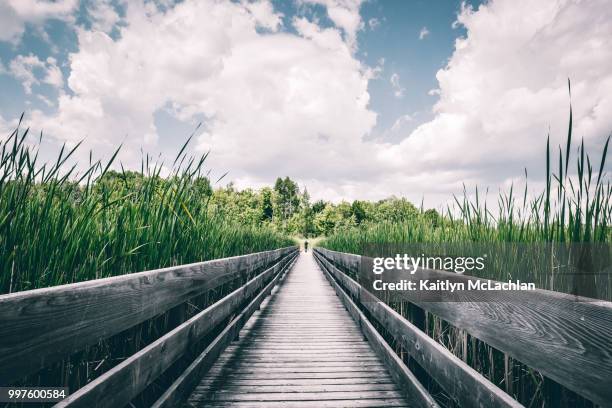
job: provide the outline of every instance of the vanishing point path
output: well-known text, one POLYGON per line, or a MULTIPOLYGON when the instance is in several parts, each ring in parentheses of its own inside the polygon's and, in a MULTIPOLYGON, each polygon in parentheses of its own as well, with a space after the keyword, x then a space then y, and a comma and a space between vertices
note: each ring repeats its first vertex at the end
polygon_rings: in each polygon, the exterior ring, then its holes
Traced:
MULTIPOLYGON (((430 313, 496 349, 510 358, 538 370, 541 375, 596 405, 611 408, 612 346, 612 303, 548 290, 504 292, 502 301, 483 301, 483 291, 464 291, 462 302, 421 302, 416 294, 406 293, 412 316, 408 320, 351 277, 364 266, 360 255, 315 248, 313 253, 299 253, 297 245, 268 251, 46 288, 0 295, 0 384, 15 384, 48 368, 53 369, 75 353, 122 335, 127 330, 164 315, 174 322, 166 333, 56 403, 57 408, 112 408, 138 405, 156 408, 191 407, 317 408, 334 407, 440 407, 426 387, 434 383, 439 396, 462 407, 523 408, 508 381, 494 383, 425 333, 425 313, 430 313), (217 289, 227 294, 202 310, 191 310, 191 299, 217 289), (409 357, 430 376, 425 385, 411 372, 403 357, 409 357), (393 346, 400 345, 406 354, 398 355, 393 346), (143 396, 155 402, 143 404, 143 396)), ((443 271, 423 270, 417 279, 461 279, 464 283, 478 278, 443 271)), ((467 339, 461 355, 468 356, 467 339)), ((560 406, 553 401, 545 406, 560 406)))
MULTIPOLYGON (((504 292, 502 301, 483 301, 482 291, 464 291, 462 302, 421 302, 417 294, 405 293, 413 314, 408 320, 351 277, 362 267, 362 256, 319 248, 305 255, 295 246, 268 251, 47 288, 0 295, 0 384, 16 384, 44 370, 55 369, 71 356, 109 339, 122 339, 123 332, 164 315, 173 321, 169 331, 57 402, 57 408, 112 408, 138 405, 155 408, 194 407, 312 408, 339 407, 440 407, 427 388, 431 383, 440 397, 464 407, 524 408, 507 381, 494 383, 425 333, 425 313, 430 313, 516 360, 598 406, 612 407, 612 351, 612 303, 548 290, 504 292), (202 310, 191 311, 190 300, 214 290, 227 294, 202 310), (403 359, 410 358, 430 376, 423 385, 403 359), (402 346, 402 357, 393 347, 402 346), (143 396, 155 402, 143 403, 143 396)), ((457 273, 424 269, 418 279, 458 279, 457 273)), ((458 276, 465 282, 474 277, 458 276)), ((462 354, 467 356, 467 339, 462 354)))
POLYGON ((241 332, 240 339, 226 349, 187 400, 185 407, 259 407, 263 408, 286 407, 405 407, 409 406, 383 364, 372 350, 355 322, 350 316, 309 252, 300 255, 296 263, 272 295, 251 318, 241 332))

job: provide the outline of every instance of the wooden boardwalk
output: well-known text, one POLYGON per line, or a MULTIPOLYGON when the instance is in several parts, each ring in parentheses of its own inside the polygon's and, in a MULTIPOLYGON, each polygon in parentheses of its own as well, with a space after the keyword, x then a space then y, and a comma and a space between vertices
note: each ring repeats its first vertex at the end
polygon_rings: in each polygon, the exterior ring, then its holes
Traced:
MULTIPOLYGON (((461 301, 424 302, 418 292, 405 291, 403 298, 409 307, 409 320, 370 292, 368 281, 361 282, 359 272, 371 268, 372 258, 315 247, 314 254, 298 254, 297 246, 53 287, 0 295, 0 385, 26 386, 47 370, 63 377, 65 363, 75 354, 100 345, 131 344, 132 335, 153 319, 173 321, 155 339, 77 389, 55 407, 109 408, 146 405, 153 408, 192 407, 400 407, 439 408, 439 404, 426 388, 435 384, 436 395, 461 407, 522 408, 512 390, 514 381, 492 382, 423 331, 426 313, 430 313, 505 354, 507 374, 518 368, 508 363, 516 360, 558 384, 570 399, 583 397, 597 406, 611 407, 612 395, 612 303, 546 290, 502 292, 494 296, 492 291, 464 291, 461 301), (211 293, 220 298, 201 310, 193 310, 192 300, 211 293), (406 364, 409 357, 429 376, 418 378, 406 364), (155 402, 143 404, 143 396, 155 402)), ((416 279, 441 280, 481 280, 447 271, 423 270, 416 279)), ((462 354, 467 356, 468 338, 466 334, 462 354)), ((78 379, 78 368, 70 375, 78 379)))
POLYGON ((241 333, 241 338, 227 348, 187 400, 186 407, 393 407, 407 407, 411 405, 404 398, 383 364, 372 350, 355 322, 347 312, 310 253, 302 255, 276 291, 251 318, 241 333))

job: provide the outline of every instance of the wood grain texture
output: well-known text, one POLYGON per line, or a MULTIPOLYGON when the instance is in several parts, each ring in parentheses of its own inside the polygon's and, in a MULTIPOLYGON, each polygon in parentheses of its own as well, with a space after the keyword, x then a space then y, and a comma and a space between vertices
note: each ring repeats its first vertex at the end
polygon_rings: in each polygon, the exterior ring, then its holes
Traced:
POLYGON ((229 323, 226 327, 211 343, 188 367, 159 398, 153 405, 152 408, 169 408, 178 406, 182 401, 193 389, 199 380, 209 369, 231 342, 235 340, 242 328, 261 304, 287 272, 291 269, 298 254, 294 254, 281 273, 277 274, 266 286, 247 306, 240 314, 229 323))
MULTIPOLYGON (((353 399, 345 400, 337 400, 291 401, 215 401, 207 402, 206 408, 224 408, 228 407, 235 408, 336 408, 340 407, 361 408, 375 408, 400 407, 405 408, 413 406, 407 403, 405 399, 397 399, 382 398, 378 399, 363 399, 357 400, 353 399)), ((185 407, 200 407, 199 402, 189 402, 185 407)))
POLYGON ((189 346, 199 340, 232 315, 239 313, 238 309, 244 302, 262 289, 282 271, 291 255, 287 255, 271 267, 254 278, 241 287, 209 307, 127 359, 117 366, 71 395, 56 405, 58 407, 110 407, 125 406, 182 355, 187 351, 189 346))
POLYGON ((379 300, 334 266, 325 257, 318 257, 325 269, 343 286, 348 288, 347 292, 363 306, 377 322, 381 324, 404 348, 438 383, 453 398, 462 406, 471 407, 523 407, 519 403, 430 337, 408 321, 384 303, 379 300))
POLYGON ((203 377, 186 402, 186 407, 318 407, 351 407, 414 406, 403 395, 381 360, 373 351, 356 324, 350 317, 319 269, 310 254, 303 254, 272 296, 248 322, 239 340, 230 345, 203 377))
POLYGON ((28 291, 0 296, 0 323, 2 330, 0 341, 0 383, 6 385, 49 364, 162 313, 199 294, 240 277, 245 278, 254 271, 271 264, 295 249, 290 247, 277 250, 180 266, 28 291))
POLYGON ((350 296, 338 283, 332 276, 322 263, 319 256, 315 254, 315 257, 325 275, 333 287, 343 303, 353 318, 359 325, 361 329, 376 353, 388 368, 396 383, 400 384, 405 395, 410 395, 412 401, 415 407, 432 408, 438 407, 437 403, 424 387, 420 383, 414 375, 391 348, 353 301, 350 296))
MULTIPOLYGON (((607 406, 612 399, 612 389, 609 385, 609 380, 612 376, 612 303, 583 298, 562 293, 538 289, 527 292, 511 292, 483 295, 477 292, 464 292, 459 301, 449 302, 420 301, 417 295, 413 298, 409 291, 404 292, 406 299, 511 356, 580 395, 600 405, 607 406)), ((358 255, 344 254, 317 248, 317 252, 333 263, 349 264, 353 271, 360 270, 356 262, 362 260, 358 255)), ((443 271, 421 270, 422 277, 430 279, 475 279, 443 271)))

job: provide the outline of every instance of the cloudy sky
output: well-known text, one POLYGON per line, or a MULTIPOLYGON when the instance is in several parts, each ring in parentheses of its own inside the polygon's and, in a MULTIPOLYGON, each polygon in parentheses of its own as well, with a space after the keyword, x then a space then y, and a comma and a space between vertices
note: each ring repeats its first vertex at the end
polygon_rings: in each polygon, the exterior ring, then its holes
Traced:
POLYGON ((569 102, 566 79, 571 78, 575 131, 596 152, 612 129, 612 10, 609 0, 499 0, 484 1, 368 0, 144 1, 0 0, 0 138, 9 134, 22 111, 34 132, 44 131, 44 153, 51 157, 61 143, 84 141, 82 156, 108 157, 122 143, 121 162, 127 167, 140 168, 141 150, 170 161, 198 123, 202 123, 191 145, 193 155, 211 150, 209 165, 217 175, 226 172, 239 187, 271 184, 277 176, 288 175, 307 187, 315 199, 378 199, 395 193, 432 206, 442 205, 465 185, 498 190, 521 178, 526 167, 536 184, 544 166, 546 135, 550 132, 553 146, 562 142, 566 136, 569 102))

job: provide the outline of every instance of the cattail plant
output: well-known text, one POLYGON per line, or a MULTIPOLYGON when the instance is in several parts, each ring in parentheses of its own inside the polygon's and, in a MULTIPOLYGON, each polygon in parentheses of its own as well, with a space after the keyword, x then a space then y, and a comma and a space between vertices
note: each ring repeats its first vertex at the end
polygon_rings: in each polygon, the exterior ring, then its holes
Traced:
MULTIPOLYGON (((535 196, 529 195, 526 169, 524 190, 518 195, 513 187, 498 194, 497 209, 492 208, 477 187, 471 197, 464 186, 462 197, 455 197, 454 207, 448 207, 442 221, 433 226, 422 213, 403 223, 367 223, 356 228, 340 229, 318 244, 335 251, 363 254, 366 248, 400 248, 404 245, 427 244, 434 249, 443 244, 464 243, 498 251, 489 266, 477 276, 499 280, 517 279, 535 283, 538 288, 558 291, 612 301, 612 280, 604 270, 610 266, 612 235, 612 188, 606 166, 610 136, 604 142, 599 161, 593 163, 582 139, 573 158, 573 116, 570 102, 569 124, 565 146, 553 150, 547 137, 545 167, 545 189, 535 196)), ((589 407, 593 404, 545 378, 541 374, 444 321, 431 313, 425 311, 425 332, 490 380, 526 406, 544 406, 589 407)), ((428 383, 429 388, 445 406, 457 406, 434 384, 428 383)), ((408 319, 411 305, 400 302, 390 305, 408 319)))

